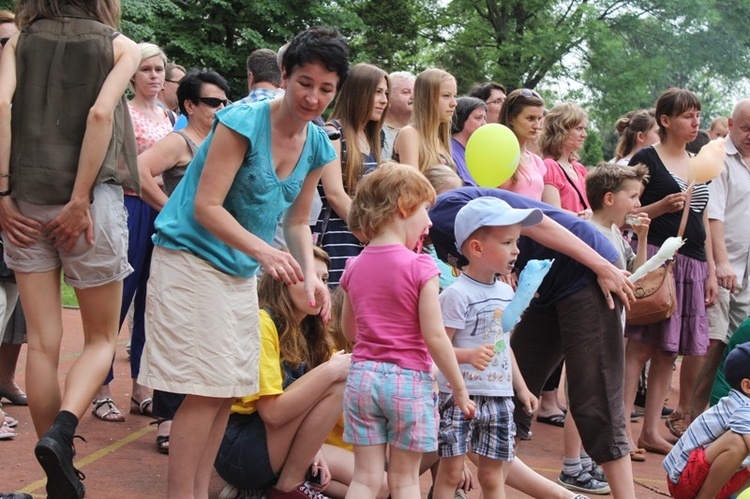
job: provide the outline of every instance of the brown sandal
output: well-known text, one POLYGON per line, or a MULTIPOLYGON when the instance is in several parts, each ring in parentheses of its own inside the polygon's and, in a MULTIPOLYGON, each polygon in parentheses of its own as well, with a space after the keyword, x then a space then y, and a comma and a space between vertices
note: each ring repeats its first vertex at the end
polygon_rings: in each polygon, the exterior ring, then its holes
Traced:
POLYGON ((684 419, 682 414, 678 414, 673 412, 665 421, 665 426, 669 429, 670 433, 678 439, 682 437, 685 432, 687 428, 687 423, 684 419))

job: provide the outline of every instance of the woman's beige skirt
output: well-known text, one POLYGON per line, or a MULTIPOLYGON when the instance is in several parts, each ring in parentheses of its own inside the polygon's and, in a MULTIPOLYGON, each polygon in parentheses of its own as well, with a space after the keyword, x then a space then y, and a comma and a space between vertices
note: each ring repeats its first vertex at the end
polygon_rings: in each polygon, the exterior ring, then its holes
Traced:
POLYGON ((258 302, 255 277, 247 279, 228 275, 218 270, 205 261, 186 252, 156 246, 153 252, 146 307, 146 341, 138 382, 148 387, 171 392, 222 398, 247 396, 258 392, 258 368, 260 345, 258 302))

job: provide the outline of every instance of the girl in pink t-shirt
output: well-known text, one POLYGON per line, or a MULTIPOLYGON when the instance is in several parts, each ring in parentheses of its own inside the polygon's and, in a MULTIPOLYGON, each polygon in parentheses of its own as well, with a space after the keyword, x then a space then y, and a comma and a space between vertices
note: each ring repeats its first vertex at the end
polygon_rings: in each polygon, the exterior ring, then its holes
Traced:
POLYGON ((374 498, 380 490, 388 444, 389 448, 388 485, 392 495, 398 497, 419 497, 418 469, 422 453, 437 450, 437 415, 432 389, 432 360, 450 382, 456 404, 468 418, 473 416, 474 404, 470 400, 450 342, 442 323, 438 298, 438 269, 430 256, 414 252, 431 225, 426 209, 435 201, 435 192, 427 180, 412 166, 388 163, 362 178, 354 198, 349 217, 349 227, 364 234, 370 243, 359 256, 348 260, 340 284, 345 293, 342 320, 344 332, 348 339, 355 342, 351 368, 344 394, 345 440, 354 446, 355 472, 346 497, 374 498))

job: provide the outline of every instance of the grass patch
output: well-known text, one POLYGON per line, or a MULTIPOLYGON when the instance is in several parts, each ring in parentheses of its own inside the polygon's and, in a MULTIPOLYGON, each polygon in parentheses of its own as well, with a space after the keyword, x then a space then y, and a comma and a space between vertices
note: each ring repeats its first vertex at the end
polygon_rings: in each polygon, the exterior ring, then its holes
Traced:
POLYGON ((73 288, 69 286, 63 281, 61 285, 62 303, 63 307, 71 307, 76 308, 79 306, 75 292, 73 288))

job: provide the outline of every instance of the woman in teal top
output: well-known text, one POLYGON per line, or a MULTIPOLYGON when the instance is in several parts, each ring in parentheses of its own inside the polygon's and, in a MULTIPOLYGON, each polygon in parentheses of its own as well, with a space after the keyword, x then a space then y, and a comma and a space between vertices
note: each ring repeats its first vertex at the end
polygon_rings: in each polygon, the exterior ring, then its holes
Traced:
POLYGON ((315 272, 308 219, 312 200, 323 167, 337 156, 324 131, 310 122, 326 109, 346 76, 349 67, 347 42, 334 30, 315 28, 297 34, 284 55, 282 72, 286 91, 282 99, 251 104, 240 104, 218 112, 212 129, 188 168, 183 179, 157 218, 146 314, 147 336, 139 382, 152 388, 188 394, 172 421, 168 475, 168 497, 207 496, 212 467, 234 398, 258 391, 259 323, 255 273, 261 268, 274 278, 289 283, 304 282, 309 303, 321 303, 324 317, 329 313, 327 288, 315 272), (290 254, 269 246, 281 216, 290 254))

